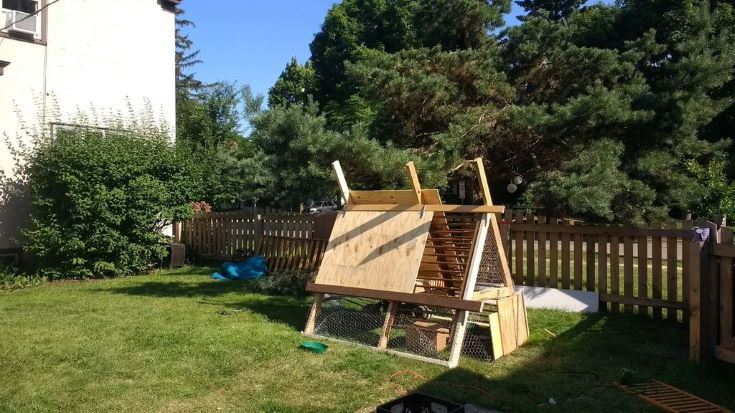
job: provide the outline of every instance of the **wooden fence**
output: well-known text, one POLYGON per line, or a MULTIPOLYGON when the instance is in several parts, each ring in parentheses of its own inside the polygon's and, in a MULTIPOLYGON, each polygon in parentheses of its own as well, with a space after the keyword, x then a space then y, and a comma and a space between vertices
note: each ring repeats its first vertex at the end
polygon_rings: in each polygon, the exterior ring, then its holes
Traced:
POLYGON ((188 251, 198 257, 215 260, 234 260, 254 254, 260 254, 267 257, 271 271, 292 269, 313 270, 320 263, 333 222, 335 214, 304 215, 265 208, 256 210, 198 214, 188 220, 178 223, 173 227, 176 241, 186 244, 188 251))
POLYGON ((669 228, 635 228, 615 226, 575 225, 568 221, 518 213, 506 213, 501 223, 509 263, 515 284, 599 292, 602 306, 612 312, 624 311, 651 315, 654 319, 686 320, 685 313, 688 307, 688 286, 692 270, 689 257, 689 250, 694 232, 689 222, 674 223, 669 228))
POLYGON ((734 311, 735 293, 733 289, 733 258, 735 258, 735 245, 733 245, 733 232, 726 228, 718 228, 712 224, 708 224, 710 234, 708 242, 703 246, 708 260, 703 262, 701 279, 694 289, 699 295, 699 299, 691 301, 693 308, 697 308, 699 313, 697 318, 693 318, 698 324, 698 329, 689 341, 697 340, 699 346, 698 350, 705 356, 712 355, 717 358, 735 364, 735 323, 733 315, 734 311))

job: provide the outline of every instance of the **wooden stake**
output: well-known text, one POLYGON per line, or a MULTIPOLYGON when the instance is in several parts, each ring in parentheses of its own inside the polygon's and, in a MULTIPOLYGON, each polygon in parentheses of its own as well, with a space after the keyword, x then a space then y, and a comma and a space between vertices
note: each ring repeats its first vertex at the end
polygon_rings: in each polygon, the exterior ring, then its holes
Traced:
POLYGON ((388 343, 394 322, 397 309, 397 302, 391 301, 389 304, 385 317, 384 323, 381 332, 378 344, 378 349, 383 349, 387 348, 388 343))
POLYGON ((409 175, 409 178, 411 182, 412 188, 416 196, 416 204, 421 204, 421 188, 417 173, 413 162, 411 161, 406 164, 406 168, 409 175))
POLYGON ((350 194, 350 190, 348 186, 342 169, 339 161, 337 160, 332 163, 342 195, 342 199, 343 205, 351 204, 350 194))
POLYGON ((324 300, 324 293, 317 293, 311 308, 304 331, 305 334, 313 334, 315 327, 316 318, 317 318, 320 307, 324 300))
POLYGON ((468 316, 468 312, 463 310, 462 311, 458 311, 455 317, 455 327, 453 333, 453 337, 448 364, 448 368, 455 368, 458 364, 460 355, 466 331, 468 316))

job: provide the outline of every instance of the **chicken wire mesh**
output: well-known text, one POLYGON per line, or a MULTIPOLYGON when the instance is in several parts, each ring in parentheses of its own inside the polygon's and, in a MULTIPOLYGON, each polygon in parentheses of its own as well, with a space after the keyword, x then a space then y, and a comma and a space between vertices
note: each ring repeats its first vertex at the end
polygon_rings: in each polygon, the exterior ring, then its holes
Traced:
MULTIPOLYGON (((398 307, 387 346, 391 350, 412 354, 444 362, 449 360, 454 332, 454 310, 438 307, 420 306, 403 304, 398 307)), ((314 334, 325 337, 338 339, 369 346, 377 346, 389 303, 378 300, 346 297, 329 297, 322 305, 316 320, 314 334)), ((461 350, 462 355, 485 361, 492 361, 490 334, 487 324, 482 322, 483 314, 471 313, 461 350)))

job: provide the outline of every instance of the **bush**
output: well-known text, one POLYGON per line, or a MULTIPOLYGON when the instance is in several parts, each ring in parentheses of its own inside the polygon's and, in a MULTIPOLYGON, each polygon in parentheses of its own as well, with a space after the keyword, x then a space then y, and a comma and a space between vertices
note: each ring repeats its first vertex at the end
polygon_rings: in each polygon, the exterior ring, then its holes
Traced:
POLYGON ((306 295, 306 284, 314 280, 316 274, 313 272, 308 272, 295 270, 293 271, 287 271, 272 273, 253 281, 252 286, 252 291, 273 295, 277 295, 302 296, 306 295))
POLYGON ((0 290, 13 290, 38 285, 45 280, 41 277, 33 276, 31 275, 23 274, 14 266, 1 261, 0 262, 0 290))
POLYGON ((187 218, 191 213, 190 202, 197 198, 201 185, 194 172, 196 162, 188 152, 178 150, 164 133, 148 130, 102 132, 98 129, 79 129, 61 132, 53 139, 37 140, 32 150, 26 154, 24 173, 31 195, 30 226, 23 231, 25 249, 36 257, 39 274, 51 278, 82 278, 129 275, 145 270, 165 257, 168 239, 161 232, 171 221, 187 218))

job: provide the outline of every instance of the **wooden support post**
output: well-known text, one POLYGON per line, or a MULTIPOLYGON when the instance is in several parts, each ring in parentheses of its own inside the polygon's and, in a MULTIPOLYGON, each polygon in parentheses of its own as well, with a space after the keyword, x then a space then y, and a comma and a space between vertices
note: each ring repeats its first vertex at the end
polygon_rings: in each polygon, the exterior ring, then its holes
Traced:
MULTIPOLYGON (((489 217, 490 231, 496 242, 498 257, 503 274, 505 285, 513 290, 514 286, 507 257, 500 233, 500 230, 498 224, 497 215, 490 215, 489 217)), ((484 203, 487 207, 493 205, 491 196, 482 158, 476 158, 475 161, 476 172, 479 180, 484 203)), ((484 248, 484 242, 483 244, 481 248, 484 248)))
POLYGON ((453 332, 453 336, 448 365, 449 368, 453 368, 457 366, 462 348, 467 326, 468 315, 468 311, 461 310, 456 313, 454 323, 455 327, 453 332))
POLYGON ((333 161, 332 165, 335 172, 340 190, 342 194, 342 199, 343 205, 351 204, 350 191, 348 186, 342 169, 339 161, 333 161))
POLYGON ((417 173, 414 165, 412 161, 406 164, 406 167, 412 187, 416 197, 416 204, 422 204, 421 188, 417 173))
POLYGON ((394 301, 389 302, 389 303, 384 322, 381 332, 377 348, 383 349, 387 348, 387 346, 395 319, 398 303, 394 301))
POLYGON ((310 311, 304 331, 305 334, 313 334, 314 332, 316 320, 321 306, 324 300, 324 294, 322 293, 315 294, 315 298, 310 311))

